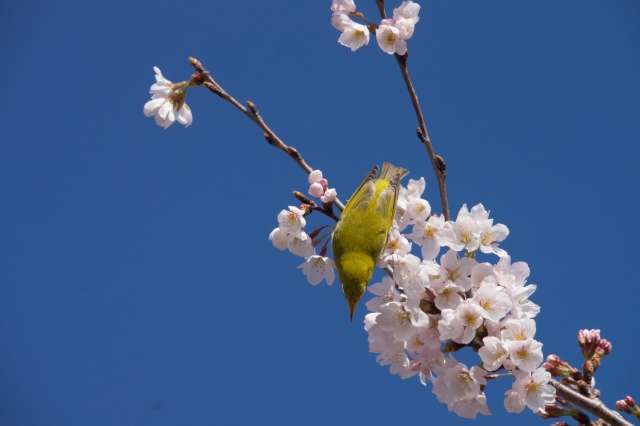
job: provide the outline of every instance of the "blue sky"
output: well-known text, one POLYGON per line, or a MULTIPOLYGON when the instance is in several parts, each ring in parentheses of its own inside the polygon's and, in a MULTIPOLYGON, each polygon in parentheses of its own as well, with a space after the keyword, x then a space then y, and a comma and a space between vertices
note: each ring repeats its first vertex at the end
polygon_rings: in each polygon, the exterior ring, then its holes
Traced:
MULTIPOLYGON (((311 288, 296 267, 300 259, 273 249, 267 239, 279 210, 292 202, 291 190, 305 190, 305 177, 290 159, 265 144, 259 132, 239 113, 201 89, 187 95, 195 115, 193 127, 163 130, 141 114, 156 64, 174 81, 189 77, 188 55, 199 56, 227 89, 241 99, 253 99, 281 137, 301 150, 312 165, 322 169, 345 199, 372 165, 387 159, 427 178, 427 195, 437 210, 437 192, 428 162, 416 139, 414 118, 394 61, 373 44, 355 54, 336 44, 337 34, 329 24, 329 1, 113 1, 4 2, 0 6, 0 45, 6 65, 0 68, 3 125, 0 157, 1 189, 3 194, 0 305, 1 424, 21 426, 96 426, 301 424, 464 424, 415 380, 402 381, 376 364, 361 326, 362 309, 351 325, 338 286, 311 288)), ((637 1, 543 0, 534 2, 422 0, 422 19, 410 44, 411 69, 436 146, 448 161, 450 201, 454 211, 463 203, 483 202, 512 232, 504 246, 516 260, 528 261, 539 289, 533 298, 542 307, 537 330, 545 350, 578 362, 575 334, 580 327, 599 327, 615 346, 597 378, 607 403, 636 390, 640 375, 637 365, 637 243, 640 231, 636 223, 640 118, 640 8, 637 1)), ((477 424, 542 424, 529 412, 518 417, 504 413, 501 398, 510 381, 492 383, 487 396, 494 416, 478 420, 477 424)), ((373 0, 359 0, 360 9, 371 16, 375 11, 373 0)))

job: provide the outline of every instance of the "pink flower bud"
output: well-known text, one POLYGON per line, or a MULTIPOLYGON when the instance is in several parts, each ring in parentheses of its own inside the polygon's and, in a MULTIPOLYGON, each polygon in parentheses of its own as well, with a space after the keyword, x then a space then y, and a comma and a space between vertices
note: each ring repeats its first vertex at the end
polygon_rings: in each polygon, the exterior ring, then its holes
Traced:
POLYGON ((597 349, 601 351, 604 355, 608 355, 612 350, 612 345, 608 340, 604 339, 603 339, 599 341, 597 345, 597 349))
POLYGON ((634 398, 629 395, 624 398, 625 403, 630 407, 633 407, 637 405, 634 399, 634 398))
POLYGON ((324 189, 322 185, 318 182, 315 182, 310 185, 308 192, 311 195, 317 198, 321 197, 324 193, 324 189))
POLYGON ((328 180, 326 178, 322 178, 317 182, 321 184, 324 190, 326 190, 328 187, 328 180))
POLYGON ((616 401, 616 408, 618 411, 625 412, 630 412, 630 407, 625 400, 620 400, 616 401))
POLYGON ((335 188, 331 188, 326 190, 324 194, 321 198, 321 201, 326 204, 329 204, 335 202, 337 195, 335 188))
POLYGON ((308 180, 309 184, 312 184, 318 182, 323 178, 322 171, 320 170, 313 170, 313 171, 309 173, 308 180))

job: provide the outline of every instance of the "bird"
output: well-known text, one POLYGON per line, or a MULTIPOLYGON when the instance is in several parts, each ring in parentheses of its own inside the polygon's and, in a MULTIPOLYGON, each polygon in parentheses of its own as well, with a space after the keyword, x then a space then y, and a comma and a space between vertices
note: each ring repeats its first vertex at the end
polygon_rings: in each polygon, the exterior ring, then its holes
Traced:
POLYGON ((350 320, 352 321, 356 307, 372 277, 379 256, 386 244, 389 232, 393 224, 396 206, 400 190, 400 181, 408 174, 408 170, 385 161, 380 169, 376 164, 349 199, 332 234, 332 247, 335 264, 339 277, 343 294, 348 304, 350 320))

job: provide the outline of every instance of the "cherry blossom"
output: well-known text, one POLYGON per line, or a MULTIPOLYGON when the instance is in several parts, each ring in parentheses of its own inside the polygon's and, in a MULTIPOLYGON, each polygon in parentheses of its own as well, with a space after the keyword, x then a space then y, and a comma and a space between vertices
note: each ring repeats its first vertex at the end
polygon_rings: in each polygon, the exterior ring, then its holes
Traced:
POLYGON ((315 285, 319 284, 322 280, 326 281, 328 285, 332 285, 335 279, 335 274, 333 260, 327 257, 317 255, 313 255, 306 258, 305 262, 299 266, 303 273, 307 278, 310 284, 315 285))
POLYGON ((176 121, 188 128, 192 123, 192 113, 190 108, 185 101, 187 83, 181 83, 175 84, 164 77, 161 71, 158 67, 154 67, 155 76, 156 82, 150 88, 151 100, 144 104, 144 114, 148 117, 154 117, 157 124, 165 129, 169 127, 176 121))

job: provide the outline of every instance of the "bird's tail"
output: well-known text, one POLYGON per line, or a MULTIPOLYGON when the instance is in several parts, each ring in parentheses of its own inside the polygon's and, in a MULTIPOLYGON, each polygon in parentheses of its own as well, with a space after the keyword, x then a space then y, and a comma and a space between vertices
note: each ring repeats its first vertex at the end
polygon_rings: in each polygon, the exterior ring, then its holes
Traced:
POLYGON ((397 186, 402 178, 403 178, 410 172, 406 169, 401 167, 397 167, 390 163, 384 162, 380 174, 380 178, 387 179, 392 185, 397 186))

